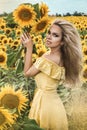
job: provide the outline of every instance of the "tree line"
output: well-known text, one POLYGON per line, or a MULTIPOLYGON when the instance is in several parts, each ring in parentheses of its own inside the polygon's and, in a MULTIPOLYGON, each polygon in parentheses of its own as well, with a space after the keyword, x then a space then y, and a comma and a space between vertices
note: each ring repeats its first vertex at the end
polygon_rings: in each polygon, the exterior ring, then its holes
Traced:
MULTIPOLYGON (((52 16, 87 16, 87 13, 86 13, 75 11, 74 13, 70 13, 68 12, 65 14, 60 14, 58 13, 50 15, 52 16)), ((13 12, 9 13, 4 12, 3 14, 0 14, 0 17, 6 16, 12 13, 13 12)))
POLYGON ((56 12, 56 16, 87 16, 87 13, 86 13, 75 11, 75 12, 71 14, 72 13, 67 12, 67 13, 62 15, 57 13, 56 12))

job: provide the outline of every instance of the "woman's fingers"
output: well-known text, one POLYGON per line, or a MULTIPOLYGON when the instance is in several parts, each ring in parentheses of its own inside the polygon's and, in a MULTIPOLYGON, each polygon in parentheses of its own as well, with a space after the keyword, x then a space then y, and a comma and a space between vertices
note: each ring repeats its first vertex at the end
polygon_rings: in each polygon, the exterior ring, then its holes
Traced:
POLYGON ((33 45, 33 42, 28 32, 24 33, 23 33, 20 38, 21 42, 23 46, 28 47, 33 45))
POLYGON ((28 38, 25 32, 23 35, 26 40, 28 38))
POLYGON ((29 39, 30 37, 30 36, 28 32, 26 32, 26 35, 29 39))
POLYGON ((26 31, 25 30, 25 34, 29 39, 30 36, 28 32, 26 31))
POLYGON ((29 39, 30 37, 29 33, 27 31, 23 33, 25 39, 29 39))
POLYGON ((23 42, 29 40, 29 38, 24 32, 23 35, 22 34, 21 39, 23 42))

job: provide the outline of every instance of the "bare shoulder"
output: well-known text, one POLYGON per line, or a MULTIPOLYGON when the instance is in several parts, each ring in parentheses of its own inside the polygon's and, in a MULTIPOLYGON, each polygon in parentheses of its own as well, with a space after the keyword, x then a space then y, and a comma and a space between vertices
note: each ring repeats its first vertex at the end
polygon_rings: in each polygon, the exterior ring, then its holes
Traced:
POLYGON ((58 65, 63 66, 63 62, 61 60, 60 56, 56 55, 50 55, 49 51, 45 53, 41 56, 45 58, 46 58, 51 61, 57 64, 58 65))
POLYGON ((46 53, 45 53, 41 56, 59 65, 59 58, 56 56, 49 55, 51 54, 48 52, 46 53))

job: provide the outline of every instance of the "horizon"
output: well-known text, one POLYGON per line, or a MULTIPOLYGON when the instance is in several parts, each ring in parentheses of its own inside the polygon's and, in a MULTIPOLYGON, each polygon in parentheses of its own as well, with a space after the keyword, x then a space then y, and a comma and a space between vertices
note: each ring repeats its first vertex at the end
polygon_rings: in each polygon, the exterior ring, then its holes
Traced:
POLYGON ((0 14, 6 13, 10 13, 14 11, 20 4, 25 3, 29 3, 33 4, 38 3, 40 4, 41 2, 45 3, 48 7, 50 11, 48 14, 51 15, 61 14, 62 15, 68 13, 72 14, 77 11, 78 13, 82 13, 87 14, 87 10, 86 3, 87 5, 87 0, 82 0, 84 1, 80 0, 72 0, 74 1, 68 0, 54 0, 56 1, 50 0, 15 0, 14 2, 11 0, 6 0, 8 1, 4 0, 0 0, 0 14))

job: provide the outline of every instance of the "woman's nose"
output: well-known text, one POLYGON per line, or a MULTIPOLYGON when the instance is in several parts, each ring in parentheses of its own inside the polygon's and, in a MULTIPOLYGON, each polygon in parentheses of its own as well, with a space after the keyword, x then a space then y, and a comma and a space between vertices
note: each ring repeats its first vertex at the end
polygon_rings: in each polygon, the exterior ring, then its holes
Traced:
POLYGON ((51 38, 51 34, 49 34, 48 33, 47 38, 51 38))

